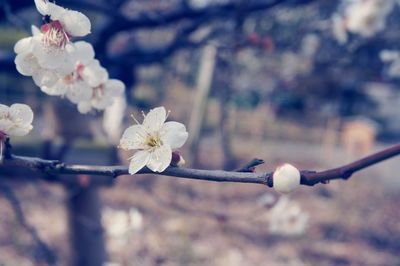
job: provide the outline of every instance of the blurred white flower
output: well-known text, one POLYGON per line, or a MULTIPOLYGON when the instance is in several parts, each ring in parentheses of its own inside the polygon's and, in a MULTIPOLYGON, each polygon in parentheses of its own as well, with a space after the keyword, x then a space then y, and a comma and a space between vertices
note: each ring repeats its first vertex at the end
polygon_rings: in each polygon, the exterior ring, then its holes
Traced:
POLYGON ((398 59, 400 59, 400 53, 399 51, 391 50, 382 50, 379 54, 379 56, 382 62, 387 63, 394 61, 398 59))
POLYGON ((50 21, 41 27, 41 34, 32 39, 32 53, 37 59, 40 66, 50 69, 55 69, 66 66, 70 64, 69 60, 68 49, 73 49, 70 39, 73 37, 81 37, 90 34, 91 24, 88 18, 83 14, 76 11, 65 9, 57 5, 46 0, 35 0, 35 3, 38 10, 43 16, 49 16, 50 21))
POLYGON ((155 172, 162 172, 170 165, 172 157, 172 149, 176 149, 182 147, 188 137, 185 125, 174 121, 166 122, 167 114, 164 107, 158 107, 153 109, 145 116, 142 125, 136 120, 137 124, 126 129, 120 141, 120 148, 127 150, 139 150, 130 159, 129 173, 134 174, 136 173, 145 166, 155 172))
POLYGON ((321 42, 319 38, 316 34, 307 34, 302 40, 301 45, 301 49, 300 51, 302 55, 309 58, 313 58, 317 52, 319 47, 320 47, 320 42, 321 42))
POLYGON ((309 215, 301 210, 299 206, 295 203, 289 200, 287 196, 282 196, 272 209, 270 211, 269 227, 268 228, 269 232, 276 234, 287 236, 292 236, 301 235, 304 233, 308 223, 309 215))
POLYGON ((335 38, 338 42, 340 44, 344 44, 347 42, 348 38, 346 26, 344 18, 338 14, 334 14, 332 18, 332 31, 335 38))
POLYGON ((390 78, 399 78, 400 76, 400 53, 399 51, 389 50, 382 50, 379 55, 382 62, 387 64, 387 66, 384 71, 385 74, 390 78))
POLYGON ((296 188, 300 186, 301 175, 298 169, 292 165, 286 163, 281 166, 277 167, 273 175, 273 187, 274 187, 276 191, 283 193, 289 193, 296 189, 296 188))
POLYGON ((143 227, 143 216, 141 212, 135 208, 132 208, 127 211, 125 210, 121 210, 109 208, 104 208, 102 215, 102 222, 106 229, 107 233, 110 237, 120 238, 125 236, 131 231, 140 231, 143 227))
POLYGON ((110 79, 105 82, 95 87, 91 88, 91 95, 90 99, 84 100, 78 102, 78 108, 79 112, 83 113, 87 113, 93 109, 102 110, 112 105, 116 98, 122 95, 125 89, 125 85, 119 80, 115 79, 110 79))
POLYGON ((386 18, 392 10, 394 6, 394 0, 343 0, 345 7, 342 15, 336 14, 333 17, 333 33, 338 42, 342 44, 347 41, 347 35, 346 31, 358 34, 364 37, 370 37, 376 33, 384 29, 386 21, 386 18))
POLYGON ((127 107, 127 103, 124 95, 120 95, 120 96, 115 98, 113 104, 105 109, 102 122, 102 126, 109 142, 110 143, 114 144, 119 142, 122 133, 123 127, 123 120, 125 116, 125 112, 127 107))
POLYGON ((3 143, 7 137, 12 136, 23 136, 29 133, 33 128, 31 124, 33 120, 33 113, 31 109, 28 105, 22 104, 14 104, 9 107, 6 105, 0 104, 0 162, 2 159, 2 155, 3 143))
POLYGON ((394 5, 394 0, 357 0, 359 1, 354 1, 350 4, 348 6, 345 12, 347 27, 350 32, 357 33, 365 37, 369 37, 378 32, 384 29, 385 25, 385 21, 387 16, 392 9, 394 5))
POLYGON ((102 211, 102 224, 105 229, 107 240, 107 248, 111 251, 116 250, 120 250, 128 244, 132 242, 132 239, 138 237, 134 235, 140 234, 143 229, 144 225, 144 216, 139 210, 135 208, 131 208, 128 210, 105 207, 102 211))

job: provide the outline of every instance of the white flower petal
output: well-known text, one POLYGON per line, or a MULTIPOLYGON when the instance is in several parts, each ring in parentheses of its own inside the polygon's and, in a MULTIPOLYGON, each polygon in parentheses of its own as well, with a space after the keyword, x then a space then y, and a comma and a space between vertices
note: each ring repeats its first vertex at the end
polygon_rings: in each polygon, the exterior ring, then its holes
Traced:
POLYGON ((27 105, 23 104, 14 104, 10 106, 9 112, 10 120, 22 125, 24 125, 31 124, 33 120, 33 112, 31 108, 27 105))
POLYGON ((85 114, 92 110, 92 105, 91 105, 90 101, 82 101, 78 103, 78 111, 83 114, 85 114))
POLYGON ((77 11, 69 10, 68 10, 62 14, 59 19, 63 27, 66 31, 66 32, 72 36, 81 37, 86 35, 90 33, 91 29, 91 24, 89 19, 83 14, 77 11))
POLYGON ((33 47, 32 51, 33 55, 37 58, 39 65, 43 67, 44 68, 52 69, 56 69, 63 65, 66 62, 68 62, 68 57, 69 55, 67 51, 58 47, 44 45, 41 40, 37 40, 33 39, 32 44, 33 42, 33 47))
POLYGON ((57 68, 53 69, 55 70, 62 76, 70 74, 74 71, 76 66, 76 62, 75 58, 70 55, 75 52, 76 49, 73 43, 68 43, 65 48, 65 50, 66 56, 59 58, 59 60, 65 60, 61 62, 60 63, 57 68))
POLYGON ((6 134, 9 134, 10 128, 12 128, 14 124, 13 122, 8 119, 0 119, 0 131, 1 131, 6 134))
POLYGON ((32 74, 32 77, 35 84, 40 87, 43 86, 52 86, 56 84, 59 79, 59 77, 55 71, 41 68, 38 68, 36 72, 32 74))
POLYGON ((48 11, 48 4, 47 0, 34 0, 35 4, 36 7, 39 13, 44 16, 49 14, 48 11))
POLYGON ((83 82, 74 82, 73 84, 69 85, 69 88, 67 94, 68 99, 74 103, 77 104, 82 101, 88 101, 91 99, 92 95, 92 89, 89 87, 83 82))
POLYGON ((110 79, 105 83, 105 87, 107 94, 113 97, 119 96, 122 95, 125 89, 125 84, 119 80, 115 79, 110 79))
POLYGON ((81 74, 83 80, 88 83, 88 85, 92 87, 96 87, 105 82, 108 78, 108 73, 106 69, 102 67, 101 66, 98 60, 91 60, 83 69, 82 73, 81 74))
POLYGON ((159 131, 164 123, 166 119, 166 111, 164 107, 158 107, 153 109, 148 113, 144 119, 143 124, 149 132, 152 132, 159 131))
POLYGON ((14 45, 14 52, 17 54, 26 52, 30 52, 32 49, 32 42, 31 44, 32 37, 28 37, 20 40, 14 45))
POLYGON ((49 95, 54 96, 61 96, 65 95, 68 89, 68 86, 65 85, 63 81, 63 79, 59 79, 57 83, 52 86, 42 86, 40 87, 43 92, 49 95))
POLYGON ((163 143, 169 145, 172 149, 176 149, 182 147, 184 143, 185 143, 188 137, 188 133, 184 124, 177 122, 173 121, 169 121, 164 124, 161 129, 160 133, 161 139, 163 143))
POLYGON ((13 126, 8 130, 7 134, 13 136, 24 136, 28 134, 32 129, 33 128, 32 125, 24 125, 20 126, 13 126))
POLYGON ((42 34, 40 29, 34 25, 31 25, 31 31, 33 36, 36 37, 42 34))
POLYGON ((112 98, 108 98, 103 96, 104 97, 92 99, 91 104, 92 102, 93 107, 99 110, 103 110, 112 105, 113 101, 113 99, 112 98))
POLYGON ((78 61, 83 64, 86 65, 92 60, 94 59, 95 53, 93 46, 89 43, 85 41, 79 41, 73 43, 75 47, 75 51, 70 54, 72 58, 76 61, 78 61))
POLYGON ((144 167, 148 162, 150 158, 150 153, 146 151, 138 151, 132 156, 129 167, 129 172, 130 174, 134 174, 136 173, 144 167))
POLYGON ((14 61, 15 62, 17 71, 21 74, 27 76, 32 76, 40 67, 38 63, 36 58, 34 57, 32 53, 29 52, 25 53, 18 53, 14 61))
POLYGON ((47 13, 53 21, 57 20, 61 20, 60 19, 67 10, 64 8, 53 3, 49 2, 47 4, 47 13))
POLYGON ((147 147, 146 142, 147 134, 145 129, 144 126, 140 125, 135 125, 128 127, 124 132, 120 141, 120 147, 126 150, 135 149, 144 149, 147 147))
POLYGON ((172 152, 171 148, 167 145, 164 145, 160 147, 155 149, 151 154, 150 160, 148 161, 147 166, 149 169, 155 172, 161 172, 165 170, 170 164, 172 159, 172 152))

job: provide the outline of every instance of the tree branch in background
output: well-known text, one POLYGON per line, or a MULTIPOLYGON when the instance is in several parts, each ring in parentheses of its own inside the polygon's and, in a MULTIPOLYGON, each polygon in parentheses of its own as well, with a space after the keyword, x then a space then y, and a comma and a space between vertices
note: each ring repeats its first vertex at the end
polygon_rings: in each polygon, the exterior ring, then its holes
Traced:
POLYGON ((38 233, 35 228, 28 223, 23 212, 20 202, 15 194, 11 188, 4 183, 0 183, 0 191, 10 204, 15 214, 16 219, 21 226, 28 232, 34 242, 36 247, 35 251, 34 256, 37 262, 41 262, 45 261, 49 265, 56 265, 56 256, 53 250, 47 246, 47 244, 40 238, 38 233))
MULTIPOLYGON (((12 155, 10 151, 6 151, 6 155, 2 165, 0 167, 13 167, 24 168, 50 175, 55 174, 76 175, 83 174, 97 176, 104 176, 117 177, 123 175, 128 175, 128 168, 124 166, 100 166, 80 165, 66 164, 59 161, 50 160, 46 160, 39 158, 27 157, 12 155)), ((146 168, 139 171, 138 174, 154 174, 166 176, 172 176, 180 178, 219 182, 225 182, 248 183, 261 184, 273 187, 273 172, 267 172, 261 173, 213 170, 208 170, 174 167, 168 167, 163 173, 155 173, 146 168)), ((393 146, 343 166, 319 172, 308 170, 301 170, 301 185, 312 186, 319 183, 337 179, 348 179, 354 173, 368 167, 400 154, 400 144, 393 146)), ((10 149, 9 143, 6 148, 10 149)))

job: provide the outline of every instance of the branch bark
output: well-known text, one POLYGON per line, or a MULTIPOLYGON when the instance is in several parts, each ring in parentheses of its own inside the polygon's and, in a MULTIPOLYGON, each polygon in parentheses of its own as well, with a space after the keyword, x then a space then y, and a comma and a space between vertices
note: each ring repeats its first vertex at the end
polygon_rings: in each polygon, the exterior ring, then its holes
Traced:
MULTIPOLYGON (((0 167, 12 167, 25 168, 43 173, 49 175, 59 174, 70 175, 86 174, 96 176, 109 176, 115 178, 122 175, 128 175, 128 168, 124 166, 98 166, 82 165, 66 164, 59 161, 50 160, 46 160, 39 158, 28 157, 12 155, 7 152, 3 162, 0 167)), ((180 178, 202 180, 206 181, 223 182, 248 183, 261 184, 273 187, 273 172, 265 172, 261 173, 214 170, 208 170, 174 167, 170 166, 162 173, 155 173, 147 168, 143 168, 138 174, 154 174, 166 176, 171 176, 180 178)), ((319 183, 337 179, 348 179, 356 172, 400 154, 400 144, 398 144, 340 167, 318 172, 309 170, 301 170, 301 185, 312 186, 319 183)))

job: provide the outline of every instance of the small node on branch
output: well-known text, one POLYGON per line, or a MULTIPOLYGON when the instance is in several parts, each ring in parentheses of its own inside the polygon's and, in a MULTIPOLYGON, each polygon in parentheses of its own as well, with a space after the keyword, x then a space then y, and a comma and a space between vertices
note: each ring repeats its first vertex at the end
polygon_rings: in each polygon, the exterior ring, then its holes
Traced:
POLYGON ((266 162, 262 159, 255 158, 250 161, 250 162, 246 164, 242 167, 238 168, 233 171, 237 172, 254 172, 256 167, 257 166, 265 163, 266 162))
POLYGON ((273 174, 273 187, 279 192, 285 194, 289 193, 293 191, 298 187, 300 186, 301 176, 300 172, 297 168, 290 164, 286 163, 278 167, 277 168, 273 174))
POLYGON ((172 159, 170 165, 176 167, 183 167, 185 165, 185 161, 182 155, 177 151, 173 151, 172 154, 172 159))

